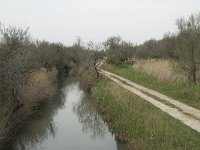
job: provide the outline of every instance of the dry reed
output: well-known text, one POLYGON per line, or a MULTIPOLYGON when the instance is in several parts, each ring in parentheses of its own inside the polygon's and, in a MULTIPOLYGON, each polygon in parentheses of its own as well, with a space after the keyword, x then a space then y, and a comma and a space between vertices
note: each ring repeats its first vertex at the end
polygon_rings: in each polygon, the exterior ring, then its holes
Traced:
POLYGON ((141 71, 153 76, 159 79, 159 80, 172 81, 172 82, 178 80, 182 80, 186 81, 186 78, 181 75, 177 74, 174 73, 169 60, 159 59, 138 59, 134 65, 133 64, 133 68, 139 71, 141 71))
POLYGON ((42 100, 46 100, 50 97, 55 93, 55 87, 54 83, 56 79, 57 75, 57 71, 55 68, 50 71, 46 69, 42 68, 42 69, 32 72, 31 72, 28 76, 27 84, 23 87, 21 91, 22 93, 23 101, 24 99, 23 103, 28 105, 33 104, 38 104, 35 102, 39 102, 42 100))

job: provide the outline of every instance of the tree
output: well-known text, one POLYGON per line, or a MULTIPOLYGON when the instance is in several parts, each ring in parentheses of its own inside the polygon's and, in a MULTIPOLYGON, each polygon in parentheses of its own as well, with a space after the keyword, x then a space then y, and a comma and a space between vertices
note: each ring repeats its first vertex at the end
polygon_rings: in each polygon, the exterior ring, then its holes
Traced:
POLYGON ((187 75, 189 79, 193 81, 195 83, 197 83, 197 72, 200 68, 200 13, 194 15, 192 15, 188 18, 187 19, 183 18, 177 20, 178 32, 178 34, 176 44, 176 50, 175 52, 177 56, 178 60, 178 61, 175 66, 178 71, 187 75))
POLYGON ((123 64, 124 63, 130 58, 133 56, 133 51, 134 49, 132 43, 129 42, 129 43, 122 40, 121 37, 117 36, 118 37, 112 37, 108 38, 106 42, 105 43, 106 50, 107 62, 110 63, 117 65, 123 64))
POLYGON ((25 31, 20 28, 15 27, 4 27, 0 26, 0 33, 1 37, 0 42, 0 67, 1 65, 0 72, 0 99, 1 97, 0 103, 4 104, 11 103, 12 103, 13 111, 17 109, 19 106, 17 95, 19 88, 24 80, 23 76, 26 70, 25 70, 23 58, 25 57, 24 53, 23 52, 28 49, 27 48, 30 42, 30 37, 28 31, 28 27, 25 31))
POLYGON ((4 58, 7 59, 7 58, 12 56, 19 52, 19 48, 26 47, 30 42, 30 37, 28 32, 29 28, 28 28, 25 30, 24 30, 20 28, 14 27, 16 26, 12 27, 11 26, 7 28, 5 27, 0 26, 1 42, 1 46, 5 53, 4 54, 4 58))

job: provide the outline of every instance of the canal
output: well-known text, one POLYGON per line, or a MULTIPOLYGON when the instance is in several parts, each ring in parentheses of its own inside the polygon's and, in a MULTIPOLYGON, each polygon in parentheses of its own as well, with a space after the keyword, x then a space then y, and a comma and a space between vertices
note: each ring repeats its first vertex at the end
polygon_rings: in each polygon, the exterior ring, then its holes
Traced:
POLYGON ((25 122, 22 128, 15 138, 8 145, 7 149, 14 150, 122 150, 124 146, 115 140, 115 136, 109 130, 108 126, 103 120, 100 114, 97 110, 95 106, 94 101, 91 97, 84 93, 80 86, 77 77, 69 76, 62 81, 62 86, 60 87, 58 96, 40 108, 40 110, 30 119, 25 122))

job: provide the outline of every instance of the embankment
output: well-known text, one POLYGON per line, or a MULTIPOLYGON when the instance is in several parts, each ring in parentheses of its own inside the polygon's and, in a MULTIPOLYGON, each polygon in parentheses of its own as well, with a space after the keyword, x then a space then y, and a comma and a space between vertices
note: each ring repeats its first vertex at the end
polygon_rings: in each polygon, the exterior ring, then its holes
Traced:
MULTIPOLYGON (((116 66, 109 64, 104 63, 101 67, 103 69, 123 77, 138 84, 142 85, 148 88, 156 91, 173 98, 177 100, 195 108, 200 109, 200 85, 198 84, 193 84, 180 80, 164 80, 165 77, 162 76, 161 78, 157 77, 162 75, 160 73, 152 75, 150 72, 155 69, 149 67, 145 67, 147 64, 139 67, 141 69, 134 69, 132 65, 127 65, 122 67, 116 66), (147 68, 149 68, 148 70, 152 70, 148 73, 147 68)), ((153 60, 152 65, 153 67, 155 63, 153 60)), ((148 64, 148 66, 150 66, 150 64, 148 64)), ((167 78, 169 77, 171 76, 167 76, 167 78)))
POLYGON ((100 110, 113 131, 117 136, 119 140, 124 142, 128 142, 130 146, 130 149, 149 149, 147 150, 161 149, 165 150, 172 149, 199 149, 200 144, 200 137, 199 133, 186 126, 180 122, 173 118, 168 115, 144 100, 114 83, 108 79, 102 78, 95 86, 93 90, 94 96, 98 98, 96 100, 100 110))

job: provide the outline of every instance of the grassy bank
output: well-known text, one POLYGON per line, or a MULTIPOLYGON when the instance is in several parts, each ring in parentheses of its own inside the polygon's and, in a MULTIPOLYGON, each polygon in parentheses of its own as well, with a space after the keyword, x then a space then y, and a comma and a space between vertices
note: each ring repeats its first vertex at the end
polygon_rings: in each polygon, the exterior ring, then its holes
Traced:
POLYGON ((106 119, 109 123, 113 131, 121 141, 129 141, 130 145, 130 149, 146 149, 151 150, 160 149, 164 150, 173 149, 199 149, 200 145, 200 134, 179 122, 160 110, 156 108, 147 102, 120 87, 114 83, 107 79, 103 78, 96 85, 93 92, 96 97, 98 97, 97 101, 99 108, 104 115, 106 119))
POLYGON ((200 109, 200 87, 199 85, 189 84, 190 83, 180 81, 172 82, 161 80, 151 75, 149 75, 140 71, 133 69, 132 65, 122 66, 124 67, 118 67, 113 65, 107 64, 103 64, 102 67, 104 69, 111 72, 126 78, 137 83, 149 88, 157 91, 164 94, 176 99, 193 107, 200 109))

